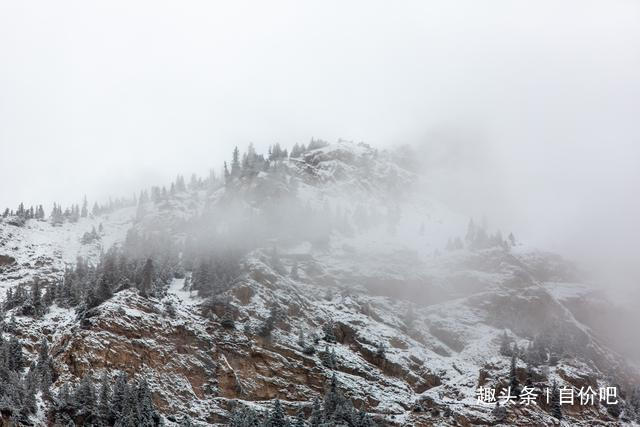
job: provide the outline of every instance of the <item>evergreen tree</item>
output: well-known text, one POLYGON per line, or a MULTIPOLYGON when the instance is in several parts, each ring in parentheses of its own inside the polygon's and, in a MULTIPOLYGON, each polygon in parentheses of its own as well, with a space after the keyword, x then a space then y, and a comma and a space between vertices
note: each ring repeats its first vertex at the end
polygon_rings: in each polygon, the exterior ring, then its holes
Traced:
POLYGON ((22 395, 23 397, 22 402, 22 406, 20 409, 20 415, 23 420, 28 418, 30 414, 34 414, 36 412, 37 408, 36 394, 38 386, 37 378, 35 378, 35 372, 29 371, 25 380, 23 387, 22 395))
POLYGON ((302 407, 297 412, 295 421, 293 425, 293 427, 305 427, 306 425, 304 411, 302 407))
POLYGON ((88 203, 86 195, 85 195, 83 199, 82 207, 81 212, 81 217, 86 218, 88 215, 88 203))
POLYGON ((152 399, 151 392, 145 379, 143 378, 140 382, 137 392, 138 394, 138 406, 137 411, 139 414, 139 426, 144 427, 155 427, 158 416, 155 410, 152 399))
POLYGON ((509 385, 510 385, 512 394, 518 397, 520 396, 520 390, 516 367, 517 363, 517 351, 518 350, 514 349, 511 360, 509 385))
POLYGON ((98 283, 98 287, 96 293, 96 297, 99 304, 110 299, 113 295, 109 284, 106 279, 102 278, 98 283))
POLYGON ((88 310, 89 309, 94 308, 100 304, 100 302, 97 297, 95 291, 93 287, 91 287, 86 290, 86 292, 84 300, 84 304, 88 310))
POLYGON ((465 238, 466 242, 470 245, 474 242, 476 234, 476 227, 474 222, 471 218, 468 224, 467 231, 465 238))
POLYGON ((555 381, 554 380, 551 392, 550 400, 550 404, 551 412, 552 416, 561 421, 563 417, 560 401, 560 395, 559 390, 555 381))
POLYGON ((232 156, 231 169, 231 176, 235 177, 239 175, 241 171, 239 151, 237 146, 235 146, 233 152, 232 156))
POLYGON ((55 282, 53 282, 48 284, 42 299, 42 302, 45 307, 50 307, 53 303, 54 302, 57 290, 57 286, 55 282))
MULTIPOLYGON (((69 384, 64 382, 58 391, 55 401, 56 405, 56 409, 59 413, 67 410, 71 405, 71 400, 69 384)), ((60 425, 66 425, 65 423, 60 425)))
POLYGON ((300 329, 298 334, 298 338, 297 342, 298 346, 302 349, 306 346, 305 336, 304 335, 304 331, 301 329, 300 329))
POLYGON ((297 261, 295 261, 291 269, 290 274, 291 278, 295 280, 299 280, 300 279, 298 271, 298 265, 297 261))
POLYGON ((153 286, 154 267, 151 258, 148 258, 144 266, 142 274, 142 280, 140 288, 140 292, 142 296, 147 297, 152 290, 153 286))
POLYGON ((40 388, 42 391, 43 398, 48 399, 52 398, 51 397, 51 388, 53 381, 52 377, 51 370, 46 370, 42 375, 40 383, 40 388))
POLYGON ((324 420, 324 418, 319 398, 315 398, 313 404, 312 410, 310 418, 310 427, 320 427, 324 420))
POLYGON ((328 346, 325 346, 325 348, 323 352, 321 352, 319 356, 321 360, 323 365, 328 368, 334 370, 337 368, 337 361, 335 353, 335 350, 332 348, 330 352, 328 346))
POLYGON ((415 314, 413 310, 413 306, 414 305, 410 304, 406 313, 403 320, 408 330, 412 330, 413 327, 415 322, 415 314))
POLYGON ((138 411, 138 393, 135 384, 126 385, 126 396, 124 402, 121 416, 116 419, 115 426, 119 427, 138 426, 140 422, 140 415, 138 411))
POLYGON ((194 275, 193 280, 192 288, 200 293, 206 293, 206 290, 210 288, 212 279, 211 264, 208 260, 200 260, 198 267, 194 275))
POLYGON ((282 407, 280 403, 279 399, 275 399, 274 405, 272 410, 269 415, 265 423, 265 427, 284 427, 289 425, 287 421, 282 407))
POLYGON ((31 301, 33 308, 33 315, 36 317, 40 317, 44 312, 44 308, 42 303, 42 299, 39 281, 35 280, 32 285, 31 301))
POLYGON ((332 320, 328 320, 323 327, 323 331, 324 335, 323 339, 328 342, 330 343, 334 343, 336 342, 336 338, 334 332, 334 324, 332 320))
POLYGON ((98 413, 99 417, 106 421, 107 423, 111 422, 111 417, 113 412, 111 404, 111 389, 106 371, 105 371, 101 378, 101 386, 99 394, 98 407, 98 413))
POLYGON ((22 345, 18 339, 14 335, 9 340, 7 352, 8 353, 6 358, 7 362, 7 369, 14 371, 19 372, 23 369, 24 365, 24 358, 22 350, 22 345))
POLYGON ((165 301, 164 304, 164 308, 167 315, 171 318, 175 318, 176 314, 176 310, 175 307, 171 301, 165 301))
MULTIPOLYGON (((195 427, 190 418, 188 415, 184 415, 181 419, 179 425, 179 427, 195 427)), ((232 426, 236 426, 237 425, 233 423, 233 417, 232 420, 231 424, 232 426)))
POLYGON ((96 415, 96 394, 94 384, 89 373, 86 373, 81 380, 78 386, 74 391, 73 396, 75 405, 77 409, 76 414, 90 420, 95 419, 96 415))
POLYGON ((229 184, 231 177, 226 161, 225 160, 223 168, 224 172, 225 185, 229 184))
POLYGON ((376 358, 378 358, 380 360, 384 360, 386 357, 385 352, 386 354, 386 350, 384 344, 381 342, 379 342, 376 349, 376 358))
POLYGON ((504 356, 511 356, 512 352, 510 346, 511 341, 509 337, 506 332, 507 331, 504 331, 502 337, 501 335, 500 348, 500 354, 504 356))
POLYGON ((113 389, 111 400, 111 414, 110 419, 114 420, 122 418, 124 414, 125 406, 127 398, 127 378, 126 373, 122 372, 117 375, 115 383, 113 389))
POLYGON ((361 422, 366 426, 374 425, 372 421, 366 414, 360 414, 355 409, 351 401, 345 397, 338 387, 336 375, 334 374, 331 379, 330 384, 325 394, 323 402, 322 421, 318 424, 314 424, 318 417, 312 412, 312 421, 311 425, 352 426, 357 426, 361 422))
POLYGON ((237 406, 234 410, 230 422, 230 427, 263 427, 264 423, 260 422, 260 417, 258 413, 252 409, 247 407, 241 406, 237 406))
POLYGON ((49 397, 50 388, 52 381, 52 375, 53 363, 49 353, 49 348, 47 339, 42 337, 37 361, 36 370, 40 383, 41 389, 45 397, 49 397))

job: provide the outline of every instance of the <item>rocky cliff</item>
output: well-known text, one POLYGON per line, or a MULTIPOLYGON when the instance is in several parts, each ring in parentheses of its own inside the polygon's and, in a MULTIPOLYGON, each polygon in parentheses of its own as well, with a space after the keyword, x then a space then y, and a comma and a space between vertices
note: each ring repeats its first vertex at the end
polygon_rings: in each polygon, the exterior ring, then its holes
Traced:
MULTIPOLYGON (((94 307, 66 308, 53 303, 41 316, 24 315, 17 307, 4 310, 5 338, 14 334, 22 342, 26 358, 35 361, 43 338, 48 342, 55 369, 53 395, 64 382, 75 383, 87 374, 97 380, 123 371, 130 377, 145 377, 155 406, 167 424, 189 421, 206 425, 229 425, 234 407, 270 411, 276 398, 287 415, 311 418, 314 399, 323 396, 333 377, 353 406, 368 413, 378 425, 551 425, 561 423, 541 396, 537 405, 516 404, 497 411, 495 405, 477 402, 478 387, 494 388, 498 393, 514 381, 541 393, 552 386, 571 388, 616 386, 619 404, 608 405, 598 399, 591 405, 562 405, 562 422, 566 425, 618 425, 631 423, 635 416, 632 392, 640 382, 637 371, 595 334, 586 319, 584 304, 594 299, 598 291, 583 282, 579 270, 561 258, 503 239, 469 240, 457 247, 446 242, 468 232, 468 219, 421 192, 421 177, 394 154, 345 142, 317 148, 206 189, 191 188, 145 204, 54 226, 45 221, 29 220, 23 227, 0 222, 0 284, 3 292, 37 281, 44 291, 52 283, 60 283, 78 255, 95 262, 112 246, 124 245, 129 229, 141 234, 163 232, 182 245, 205 223, 224 230, 246 229, 257 238, 242 255, 237 276, 220 292, 206 295, 190 287, 197 275, 195 265, 185 262, 176 276, 145 297, 132 285, 112 290, 114 295, 94 307), (93 227, 101 229, 99 239, 83 244, 82 235, 93 227)), ((55 423, 47 413, 56 403, 38 394, 38 411, 29 418, 34 425, 55 423)), ((2 412, 6 423, 11 419, 9 410, 2 412)), ((179 257, 188 262, 186 249, 179 257)))

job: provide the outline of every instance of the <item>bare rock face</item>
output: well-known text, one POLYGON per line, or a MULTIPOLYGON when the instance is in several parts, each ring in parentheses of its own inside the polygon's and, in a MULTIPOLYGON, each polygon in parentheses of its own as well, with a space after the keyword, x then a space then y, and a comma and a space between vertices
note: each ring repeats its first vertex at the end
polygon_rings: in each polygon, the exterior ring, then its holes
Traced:
POLYGON ((7 255, 0 255, 0 268, 4 267, 5 266, 9 266, 15 264, 16 262, 15 258, 12 257, 7 255))
MULTIPOLYGON (((491 409, 476 404, 475 393, 479 384, 500 390, 508 386, 510 358, 499 354, 499 340, 505 329, 532 336, 547 334, 541 314, 551 320, 557 331, 572 333, 576 325, 559 303, 540 288, 511 291, 508 286, 446 304, 416 309, 409 327, 405 318, 407 303, 361 293, 318 298, 324 288, 294 282, 270 267, 262 253, 251 254, 242 280, 223 295, 209 300, 189 296, 178 279, 159 297, 142 298, 134 289, 121 290, 108 301, 82 315, 57 333, 51 348, 59 370, 56 374, 57 382, 82 377, 86 372, 125 371, 131 376, 143 373, 149 382, 156 407, 166 416, 187 414, 205 424, 225 425, 236 402, 266 403, 279 398, 289 416, 302 409, 309 413, 312 399, 323 396, 332 374, 337 376, 355 407, 374 414, 380 425, 488 425, 498 422, 491 409), (255 335, 275 307, 281 314, 269 336, 255 335), (518 311, 533 320, 526 329, 515 318, 518 311), (232 316, 235 326, 222 326, 222 316, 232 316), (541 308, 539 313, 527 309, 527 299, 541 308), (326 364, 326 349, 333 355, 335 367, 326 364), (176 308, 173 315, 164 310, 168 301, 176 308), (326 325, 331 325, 332 340, 325 339, 326 325), (381 356, 378 343, 382 342, 385 352, 381 356), (496 312, 502 313, 501 321, 494 316, 496 312)), ((575 344, 591 346, 599 357, 591 359, 590 353, 564 353, 553 365, 539 364, 526 367, 524 350, 533 338, 521 338, 513 337, 523 351, 515 371, 520 384, 530 383, 541 389, 550 385, 552 379, 569 387, 598 386, 605 377, 597 366, 615 362, 586 335, 574 334, 575 344)), ((552 425, 549 406, 542 404, 535 409, 518 406, 502 412, 503 422, 520 425, 552 425)), ((588 408, 575 405, 565 408, 565 416, 576 422, 613 422, 612 410, 602 405, 588 408)), ((35 332, 28 340, 35 343, 39 339, 35 332)))
POLYGON ((214 411, 198 413, 189 407, 189 402, 196 400, 205 400, 220 394, 220 388, 217 382, 218 352, 213 336, 206 333, 202 324, 191 324, 183 318, 173 319, 161 311, 158 303, 141 297, 134 290, 127 290, 118 293, 108 302, 86 314, 80 325, 53 345, 52 352, 65 371, 59 373, 64 376, 81 377, 86 373, 104 370, 125 372, 131 376, 137 373, 148 373, 153 380, 154 393, 152 398, 159 409, 166 413, 183 412, 213 422, 218 419, 214 411))

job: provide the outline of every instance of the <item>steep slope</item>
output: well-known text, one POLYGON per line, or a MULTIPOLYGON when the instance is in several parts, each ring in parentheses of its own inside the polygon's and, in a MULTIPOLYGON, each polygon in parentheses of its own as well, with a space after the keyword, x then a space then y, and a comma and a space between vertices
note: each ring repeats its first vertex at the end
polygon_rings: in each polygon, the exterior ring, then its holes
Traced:
MULTIPOLYGON (((592 291, 570 264, 554 255, 506 244, 445 250, 448 239, 465 234, 468 219, 420 193, 421 177, 399 163, 396 153, 380 152, 370 147, 340 141, 229 179, 226 186, 187 190, 158 201, 57 227, 32 219, 22 228, 0 222, 0 254, 11 258, 0 269, 0 282, 4 290, 37 280, 44 285, 64 279, 64 268, 80 254, 95 263, 113 244, 123 246, 129 229, 143 235, 164 233, 187 247, 181 255, 188 283, 197 279, 197 269, 188 254, 188 241, 207 227, 238 240, 253 239, 250 249, 243 253, 238 275, 226 289, 205 298, 185 288, 185 275, 179 274, 167 286, 146 297, 131 287, 116 288, 113 297, 86 311, 52 305, 43 317, 23 316, 16 307, 5 312, 6 321, 14 317, 13 333, 21 339, 28 357, 35 360, 43 336, 49 341, 56 372, 54 392, 66 381, 76 382, 88 372, 96 380, 104 373, 113 378, 118 370, 147 379, 156 406, 168 424, 188 418, 206 424, 228 425, 232 410, 243 405, 260 410, 272 408, 276 397, 291 417, 301 409, 310 417, 314 398, 322 397, 333 376, 354 405, 369 412, 380 425, 486 425, 491 424, 550 425, 557 423, 549 404, 513 406, 502 414, 475 399, 479 385, 501 389, 510 382, 511 357, 501 348, 505 336, 522 351, 515 359, 515 376, 521 385, 528 382, 540 392, 554 383, 571 388, 618 386, 622 394, 640 383, 637 372, 600 342, 567 302, 588 297, 592 291), (82 235, 93 228, 101 229, 99 240, 81 244, 82 235)), ((573 405, 563 407, 564 422, 573 425, 614 425, 635 415, 631 411, 598 403, 591 406, 573 405)), ((45 423, 45 400, 39 398, 40 412, 34 423, 45 423)))

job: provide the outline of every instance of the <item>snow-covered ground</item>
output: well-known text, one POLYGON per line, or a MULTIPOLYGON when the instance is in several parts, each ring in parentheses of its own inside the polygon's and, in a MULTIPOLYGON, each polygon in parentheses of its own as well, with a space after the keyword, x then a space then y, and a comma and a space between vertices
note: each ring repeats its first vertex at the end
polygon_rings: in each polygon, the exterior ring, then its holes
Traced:
MULTIPOLYGON (((32 359, 41 336, 49 336, 61 365, 61 378, 71 380, 86 367, 97 366, 107 371, 140 369, 148 378, 157 399, 167 414, 189 414, 200 421, 225 419, 233 401, 240 400, 255 408, 266 408, 276 396, 292 410, 322 395, 324 385, 333 373, 350 398, 392 425, 451 425, 456 416, 461 424, 486 424, 492 422, 491 408, 477 402, 476 393, 481 373, 488 385, 501 386, 509 376, 510 358, 500 354, 500 341, 505 331, 520 348, 526 348, 543 332, 546 319, 584 338, 588 349, 599 358, 600 366, 583 354, 570 354, 549 369, 545 381, 573 387, 585 378, 604 385, 607 378, 601 364, 618 365, 618 357, 599 344, 564 302, 592 294, 592 288, 576 281, 562 260, 522 245, 506 248, 444 250, 448 240, 465 235, 469 219, 424 194, 402 197, 420 179, 367 146, 342 142, 304 154, 306 160, 292 159, 283 162, 298 204, 351 217, 352 233, 332 232, 327 247, 318 248, 308 241, 293 241, 278 248, 283 270, 271 265, 268 248, 256 248, 243 259, 244 274, 234 288, 222 295, 231 307, 235 328, 223 327, 215 304, 184 288, 184 279, 173 279, 161 297, 141 298, 133 288, 122 291, 100 305, 94 315, 81 324, 76 311, 53 305, 41 319, 19 316, 15 319, 32 359), (276 307, 282 314, 269 339, 256 335, 276 307), (319 336, 315 354, 304 354, 297 341, 301 331, 307 340, 319 336), (336 354, 337 369, 324 367, 320 355, 325 346, 336 354), (338 342, 323 342, 323 327, 332 322, 338 342), (372 220, 367 226, 358 225, 356 212, 364 205, 372 220), (455 417, 443 419, 435 411, 452 410, 455 417), (375 357, 378 346, 384 346, 384 358, 375 357), (298 277, 289 273, 296 264, 298 277)), ((14 257, 17 263, 0 273, 0 301, 8 288, 37 277, 58 281, 67 265, 81 255, 95 261, 101 252, 124 240, 129 229, 174 231, 175 226, 203 214, 226 196, 225 189, 187 191, 165 201, 144 206, 137 222, 135 208, 121 209, 109 214, 57 226, 31 219, 23 228, 0 223, 0 254, 14 257), (98 242, 81 244, 83 233, 101 229, 98 242)), ((593 415, 574 414, 575 425, 605 418, 603 407, 593 415)), ((541 410, 525 419, 532 424, 552 424, 549 413, 541 410)), ((245 206, 260 210, 258 200, 244 200, 245 206)), ((519 359, 516 367, 524 374, 528 367, 519 359)), ((267 172, 260 172, 256 179, 269 179, 267 172)))

